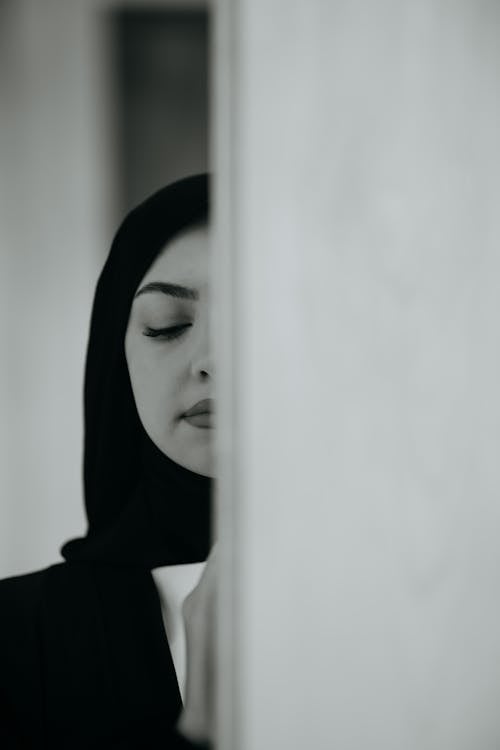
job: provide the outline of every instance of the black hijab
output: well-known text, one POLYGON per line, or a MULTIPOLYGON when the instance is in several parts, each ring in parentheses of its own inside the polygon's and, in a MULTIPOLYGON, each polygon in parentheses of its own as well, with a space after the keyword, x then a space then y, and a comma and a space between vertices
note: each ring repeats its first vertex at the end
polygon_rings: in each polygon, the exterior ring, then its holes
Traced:
POLYGON ((92 312, 85 373, 84 402, 85 437, 84 446, 84 487, 88 526, 87 537, 67 542, 61 550, 66 561, 132 566, 149 569, 165 565, 202 561, 207 557, 210 544, 211 480, 180 466, 165 456, 148 437, 140 421, 135 404, 125 357, 124 340, 134 294, 146 272, 165 245, 184 229, 208 219, 209 205, 209 177, 205 174, 186 178, 161 189, 132 211, 124 220, 115 237, 97 285, 92 312))

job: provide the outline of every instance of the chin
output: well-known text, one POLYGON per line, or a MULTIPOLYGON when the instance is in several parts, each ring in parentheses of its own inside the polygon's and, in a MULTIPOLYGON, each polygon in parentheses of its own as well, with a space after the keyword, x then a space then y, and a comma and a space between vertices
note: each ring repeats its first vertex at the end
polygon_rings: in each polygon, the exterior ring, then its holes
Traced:
POLYGON ((210 478, 214 478, 214 470, 212 457, 203 457, 186 459, 186 457, 176 456, 160 448, 165 455, 182 467, 194 473, 210 478))
POLYGON ((212 466, 208 466, 204 464, 200 465, 195 463, 195 464, 186 465, 186 468, 195 473, 199 474, 208 478, 214 478, 214 472, 212 466))
POLYGON ((214 469, 212 456, 208 457, 203 457, 203 459, 194 460, 186 463, 186 467, 192 471, 203 476, 210 478, 214 478, 214 469))
POLYGON ((209 473, 205 471, 195 471, 195 473, 200 474, 200 475, 210 479, 214 479, 215 478, 213 473, 211 472, 209 473))

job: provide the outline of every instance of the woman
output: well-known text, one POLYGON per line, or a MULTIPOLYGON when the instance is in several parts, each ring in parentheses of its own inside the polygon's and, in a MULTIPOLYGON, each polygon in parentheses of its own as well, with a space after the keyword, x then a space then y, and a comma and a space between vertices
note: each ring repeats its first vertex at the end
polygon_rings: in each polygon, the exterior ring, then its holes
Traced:
POLYGON ((201 575, 200 567, 210 552, 211 487, 213 474, 213 370, 209 342, 209 307, 208 176, 189 177, 162 189, 129 214, 118 231, 98 283, 93 306, 85 374, 84 484, 88 534, 63 546, 64 562, 34 573, 0 582, 0 748, 182 748, 211 738, 208 647, 214 583, 213 560, 201 575), (187 619, 187 668, 183 661, 181 606, 191 589, 184 615, 187 619), (184 712, 180 697, 187 677, 184 712))

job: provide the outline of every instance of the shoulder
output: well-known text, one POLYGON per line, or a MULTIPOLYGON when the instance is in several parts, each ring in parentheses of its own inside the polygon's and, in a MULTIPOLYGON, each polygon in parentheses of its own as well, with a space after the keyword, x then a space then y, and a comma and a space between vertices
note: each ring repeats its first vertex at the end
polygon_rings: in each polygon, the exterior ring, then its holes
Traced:
POLYGON ((48 582, 54 576, 60 575, 58 569, 63 567, 63 563, 39 571, 0 580, 0 746, 18 747, 17 740, 29 726, 34 732, 39 731, 43 721, 41 712, 43 688, 43 656, 44 650, 42 630, 45 594, 48 582))
POLYGON ((10 626, 14 628, 22 627, 23 622, 34 627, 39 617, 47 613, 47 608, 60 607, 65 599, 81 596, 89 586, 89 581, 92 577, 91 570, 84 566, 74 565, 62 561, 46 568, 25 574, 6 578, 0 580, 0 632, 5 632, 5 628, 10 626))
POLYGON ((0 580, 0 609, 4 624, 13 615, 19 616, 23 614, 30 615, 37 609, 41 602, 49 579, 60 574, 58 569, 65 567, 63 562, 41 570, 0 580))
POLYGON ((46 607, 47 590, 51 588, 51 580, 60 576, 65 566, 61 563, 33 572, 0 580, 0 661, 2 668, 15 659, 19 659, 19 653, 23 654, 26 660, 37 658, 41 645, 41 640, 40 636, 46 607))
POLYGON ((71 606, 72 599, 77 599, 84 594, 83 599, 89 599, 85 595, 85 578, 84 571, 65 562, 60 562, 43 569, 29 573, 0 580, 0 673, 6 663, 13 662, 13 667, 19 668, 19 659, 27 661, 42 657, 45 646, 45 640, 56 622, 59 615, 67 606, 71 606))
POLYGON ((40 643, 42 630, 46 631, 47 619, 50 623, 52 614, 58 611, 73 599, 82 596, 88 599, 85 595, 85 577, 84 571, 64 562, 60 562, 40 570, 0 580, 0 650, 4 651, 3 646, 10 641, 19 645, 23 642, 33 647, 40 643))
POLYGON ((45 569, 25 574, 0 579, 0 597, 9 599, 10 598, 17 599, 20 595, 35 596, 42 588, 44 579, 46 578, 47 572, 50 568, 45 569))

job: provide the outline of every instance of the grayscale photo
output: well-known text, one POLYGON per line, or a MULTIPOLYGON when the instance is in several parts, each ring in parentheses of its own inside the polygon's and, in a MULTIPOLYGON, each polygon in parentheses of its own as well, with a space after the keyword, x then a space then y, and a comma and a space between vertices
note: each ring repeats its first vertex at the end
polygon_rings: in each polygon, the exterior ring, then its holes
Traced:
POLYGON ((0 750, 500 750, 500 398, 500 207, 500 3, 493 0, 378 0, 0 0, 0 750))

